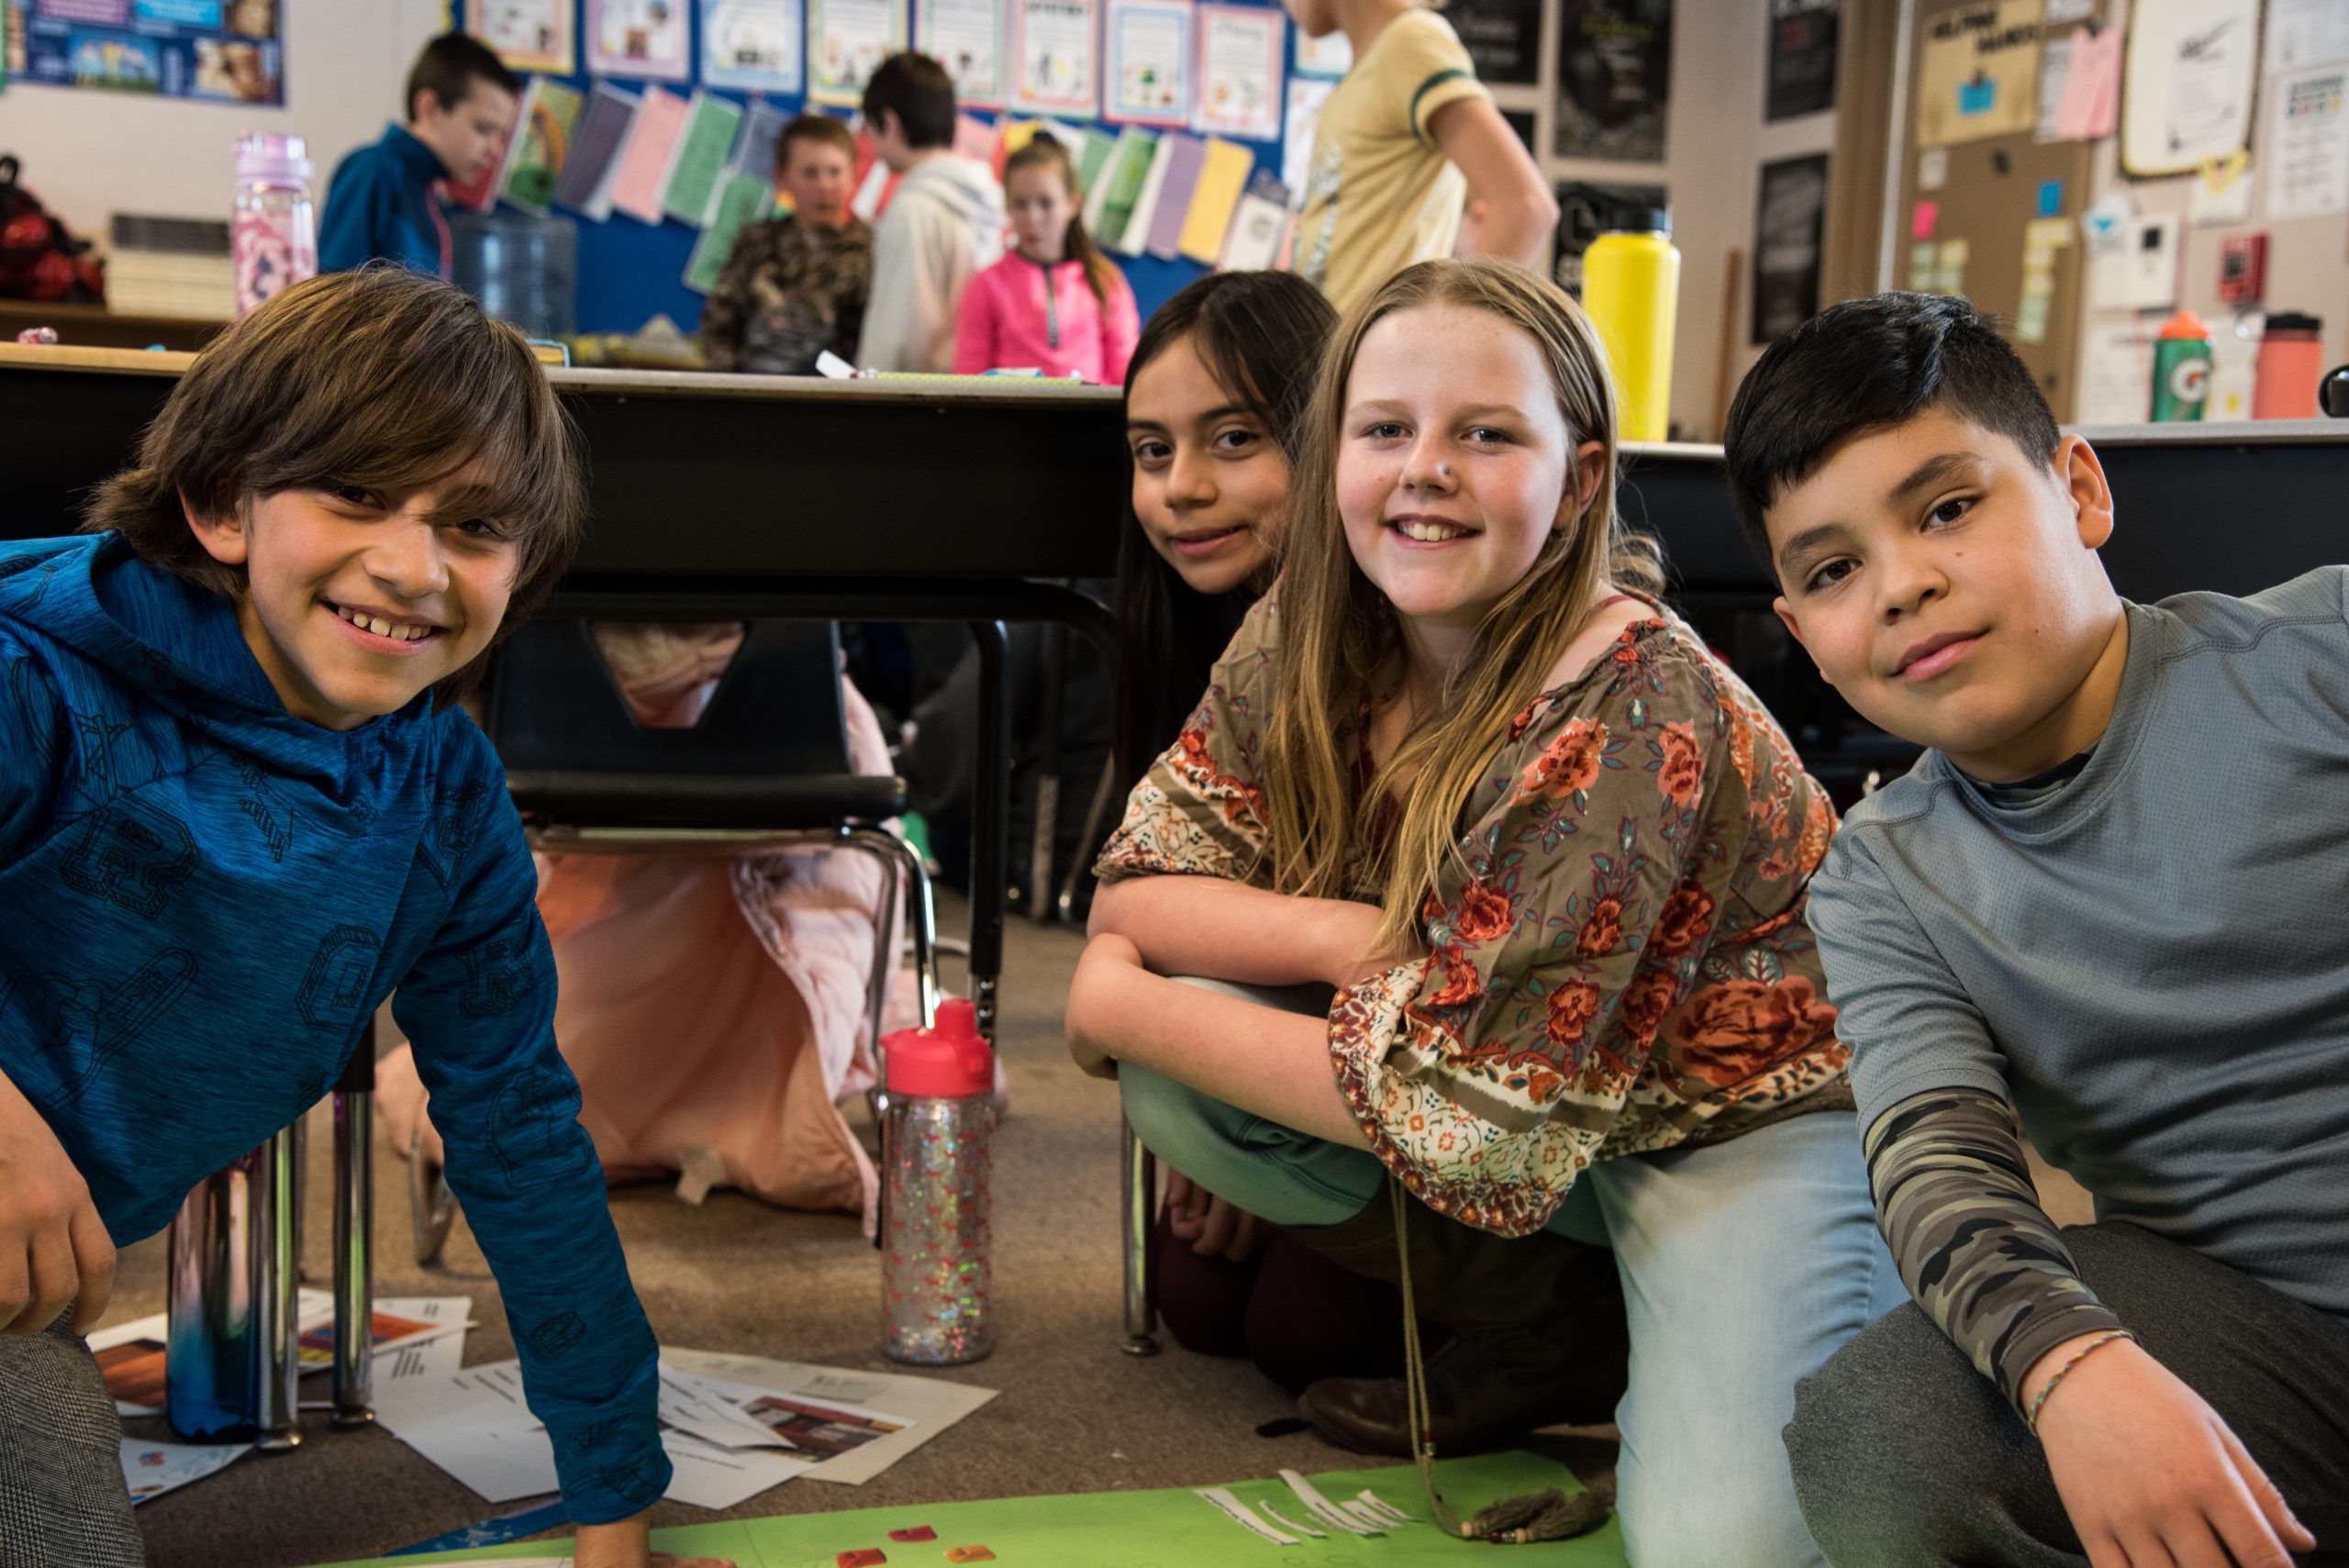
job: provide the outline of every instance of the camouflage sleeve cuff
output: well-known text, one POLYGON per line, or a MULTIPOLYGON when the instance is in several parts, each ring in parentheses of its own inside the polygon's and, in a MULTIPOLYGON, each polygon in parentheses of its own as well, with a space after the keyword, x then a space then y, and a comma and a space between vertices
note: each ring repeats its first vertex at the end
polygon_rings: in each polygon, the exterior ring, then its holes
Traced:
POLYGON ((1974 1089, 1948 1087, 1907 1097, 1878 1117, 1866 1134, 1865 1153, 1880 1224, 1903 1280, 1924 1310, 2017 1407, 2021 1382, 2035 1360, 2062 1340, 2121 1325, 2082 1280, 2057 1229, 2039 1204, 2011 1109, 2002 1098, 1974 1089))

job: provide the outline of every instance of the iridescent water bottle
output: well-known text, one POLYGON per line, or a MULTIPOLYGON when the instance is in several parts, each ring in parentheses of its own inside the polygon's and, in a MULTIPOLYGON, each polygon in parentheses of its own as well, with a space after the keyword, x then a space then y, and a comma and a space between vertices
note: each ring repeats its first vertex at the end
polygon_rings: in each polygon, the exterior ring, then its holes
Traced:
POLYGON ((934 1028, 899 1031, 885 1040, 888 1104, 884 1125, 883 1204, 885 1353, 893 1360, 926 1366, 978 1361, 992 1350, 990 1284, 990 1144, 994 1123, 992 1049, 977 1031, 972 1002, 958 998, 941 1003, 934 1028))
POLYGON ((230 228, 235 309, 239 319, 284 287, 317 272, 316 222, 308 182, 313 173, 303 137, 278 133, 252 133, 237 142, 237 187, 230 228))

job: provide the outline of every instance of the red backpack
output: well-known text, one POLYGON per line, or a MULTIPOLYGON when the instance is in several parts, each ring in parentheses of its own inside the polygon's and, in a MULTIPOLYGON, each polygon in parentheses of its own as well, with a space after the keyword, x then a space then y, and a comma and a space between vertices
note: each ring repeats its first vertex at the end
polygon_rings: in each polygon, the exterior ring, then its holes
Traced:
POLYGON ((19 160, 0 155, 0 296, 50 303, 103 304, 105 295, 103 271, 98 261, 88 254, 90 242, 73 238, 61 222, 18 183, 19 160))

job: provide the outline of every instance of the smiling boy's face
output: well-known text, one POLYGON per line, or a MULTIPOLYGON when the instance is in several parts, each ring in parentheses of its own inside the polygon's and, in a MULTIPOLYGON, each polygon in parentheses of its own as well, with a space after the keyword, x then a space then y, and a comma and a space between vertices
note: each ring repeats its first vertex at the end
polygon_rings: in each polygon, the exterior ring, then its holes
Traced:
POLYGON ((1865 718, 1891 733, 1940 750, 1964 773, 1989 783, 2016 782, 2057 765, 2097 741, 2110 719, 2126 655, 2125 617, 2096 551, 2111 535, 2114 509, 2099 462, 2084 439, 2065 436, 2049 461, 2024 452, 2011 438, 1931 407, 1903 423, 1851 436, 1768 508, 1765 524, 1782 595, 1774 607, 1822 673, 1865 718))
POLYGON ((290 714, 338 731, 398 710, 429 687, 461 671, 486 649, 505 617, 519 561, 519 547, 482 519, 436 517, 441 489, 429 486, 403 495, 383 496, 352 489, 290 491, 248 501, 231 516, 208 519, 190 509, 189 525, 215 560, 243 567, 248 584, 237 605, 239 626, 258 662, 290 714))

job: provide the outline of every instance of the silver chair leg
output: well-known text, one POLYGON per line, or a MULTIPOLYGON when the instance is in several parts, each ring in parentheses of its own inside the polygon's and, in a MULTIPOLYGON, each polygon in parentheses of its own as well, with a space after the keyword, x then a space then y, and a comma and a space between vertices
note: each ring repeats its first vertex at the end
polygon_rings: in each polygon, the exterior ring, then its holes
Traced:
MULTIPOLYGON (((875 1080, 867 1105, 875 1125, 884 1173, 882 1187, 886 1191, 888 1095, 883 1046, 883 1019, 893 987, 896 952, 887 939, 892 916, 901 905, 900 893, 914 942, 920 1023, 925 1029, 935 1024, 939 993, 935 908, 928 875, 918 850, 897 836, 877 827, 844 829, 843 840, 877 859, 883 867, 884 895, 877 914, 874 964, 870 996, 875 1080)), ((886 1214, 877 1217, 874 1246, 882 1247, 886 1234, 886 1214)))
POLYGON ((1121 1116, 1119 1121, 1121 1153, 1124 1312, 1124 1352, 1136 1356, 1156 1355, 1158 1350, 1154 1268, 1150 1248, 1152 1211, 1155 1186, 1154 1158, 1121 1116))
POLYGON ((1091 868, 1091 856, 1101 845, 1102 825, 1114 796, 1119 775, 1117 758, 1113 753, 1105 766, 1087 812, 1076 852, 1057 895, 1055 909, 1058 919, 1064 924, 1074 923, 1075 892, 1080 880, 1091 868))
MULTIPOLYGON (((335 1308, 332 1425, 340 1429, 372 1423, 372 1228, 373 1207, 372 1153, 372 1087, 337 1092, 333 1097, 335 1157, 334 1277, 335 1308)), ((372 1059, 367 1078, 372 1084, 372 1059)))
POLYGON ((298 1259, 299 1215, 295 1207, 296 1155, 301 1138, 294 1127, 276 1133, 264 1145, 258 1169, 262 1177, 252 1195, 253 1296, 252 1318, 256 1347, 255 1447, 266 1451, 289 1451, 302 1440, 295 1425, 298 1401, 298 1259))

